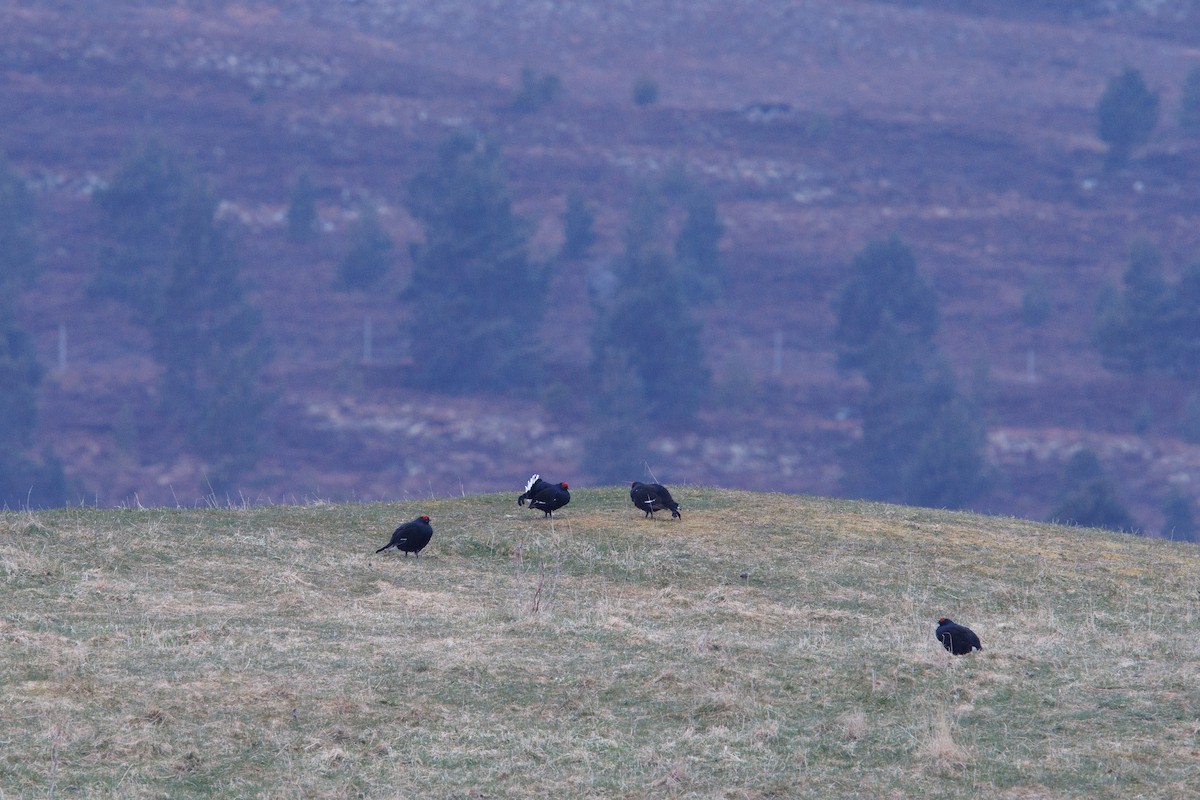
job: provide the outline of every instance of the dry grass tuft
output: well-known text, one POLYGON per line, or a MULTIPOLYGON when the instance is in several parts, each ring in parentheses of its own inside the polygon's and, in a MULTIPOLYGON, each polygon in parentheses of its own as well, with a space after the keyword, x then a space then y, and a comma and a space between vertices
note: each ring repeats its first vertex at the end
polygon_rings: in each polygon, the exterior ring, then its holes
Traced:
POLYGON ((867 718, 865 712, 860 710, 845 713, 839 718, 842 734, 845 740, 849 742, 854 742, 863 739, 867 732, 867 718))
POLYGON ((965 766, 970 759, 968 751, 953 739, 953 725, 947 715, 939 714, 932 722, 917 751, 919 757, 940 767, 955 766, 965 766))

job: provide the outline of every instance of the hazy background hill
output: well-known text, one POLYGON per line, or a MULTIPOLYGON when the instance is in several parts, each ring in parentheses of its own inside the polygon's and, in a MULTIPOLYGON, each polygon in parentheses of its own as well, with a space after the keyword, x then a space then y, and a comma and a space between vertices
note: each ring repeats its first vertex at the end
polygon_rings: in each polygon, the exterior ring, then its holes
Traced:
MULTIPOLYGON (((1043 519, 1059 500, 1064 463, 1082 446, 1095 452, 1140 526, 1157 533, 1171 486, 1194 503, 1200 450, 1180 433, 1193 383, 1180 378, 1109 373, 1092 344, 1097 296, 1120 280, 1137 240, 1157 247, 1169 279, 1197 260, 1200 145, 1182 134, 1176 116, 1186 76, 1197 60, 1200 13, 1192 2, 1011 4, 1000 14, 980 3, 814 2, 803 3, 263 2, 105 3, 17 2, 0 7, 0 148, 34 192, 41 270, 16 307, 47 375, 38 387, 38 426, 30 451, 60 458, 75 498, 98 503, 190 504, 208 495, 211 466, 160 413, 159 366, 129 308, 88 295, 108 230, 96 200, 139 144, 152 139, 185 155, 209 187, 238 255, 247 300, 261 310, 273 354, 263 380, 272 395, 262 457, 219 493, 254 500, 380 498, 515 489, 532 469, 582 485, 598 479, 584 452, 590 429, 591 288, 622 250, 638 186, 686 181, 711 193, 723 228, 719 251, 729 284, 715 302, 695 306, 711 389, 692 423, 645 437, 645 460, 660 480, 834 495, 843 491, 842 451, 858 436, 865 383, 835 368, 833 301, 856 254, 872 241, 898 234, 937 293, 942 320, 936 341, 987 424, 988 488, 970 506, 1043 519), (424 230, 410 209, 411 186, 451 131, 478 129, 499 146, 514 210, 528 220, 530 260, 549 263, 546 313, 530 336, 551 366, 524 397, 492 392, 447 395, 415 381, 407 323, 422 311, 402 298, 424 230), (1161 121, 1127 166, 1106 171, 1094 112, 1107 80, 1135 67, 1161 99, 1161 121), (333 289, 366 208, 393 243, 389 271, 369 290, 333 289), (593 215, 597 240, 584 257, 557 261, 570 194, 578 192, 593 215), (302 173, 312 177, 319 236, 299 243, 288 237, 289 200, 302 173), (1040 328, 1023 324, 1021 308, 1033 285, 1049 298, 1050 314, 1040 328), (528 79, 550 76, 559 89, 549 102, 521 108, 528 79), (654 102, 634 102, 638 82, 656 89, 654 102)), ((677 203, 664 216, 662 238, 670 243, 683 223, 677 203)))

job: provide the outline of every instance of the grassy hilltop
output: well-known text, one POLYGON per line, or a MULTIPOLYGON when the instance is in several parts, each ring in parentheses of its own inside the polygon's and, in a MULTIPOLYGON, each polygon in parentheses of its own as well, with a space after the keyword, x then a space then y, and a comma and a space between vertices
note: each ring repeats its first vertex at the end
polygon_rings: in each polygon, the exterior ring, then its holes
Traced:
POLYGON ((622 489, 581 490, 553 522, 516 506, 514 493, 388 505, 324 505, 198 510, 69 510, 0 514, 0 797, 895 797, 1193 797, 1200 789, 1200 550, 1191 545, 966 514, 801 497, 683 488, 684 521, 643 520, 622 489), (375 552, 398 523, 421 513, 432 516, 436 536, 419 560, 375 552), (972 626, 984 639, 984 653, 952 659, 931 636, 942 614, 972 626))

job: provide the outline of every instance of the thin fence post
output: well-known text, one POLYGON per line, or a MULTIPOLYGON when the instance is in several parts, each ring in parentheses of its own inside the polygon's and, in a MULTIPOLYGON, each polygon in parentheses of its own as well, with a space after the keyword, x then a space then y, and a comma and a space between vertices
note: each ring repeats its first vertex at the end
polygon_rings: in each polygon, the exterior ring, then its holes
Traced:
POLYGON ((57 355, 57 372, 64 373, 67 367, 67 331, 65 323, 60 323, 58 330, 57 355))
POLYGON ((782 356, 783 334, 782 329, 777 329, 774 336, 774 343, 772 373, 773 377, 778 378, 782 375, 782 356))
POLYGON ((372 360, 372 325, 370 317, 365 317, 363 325, 363 364, 370 364, 372 360))

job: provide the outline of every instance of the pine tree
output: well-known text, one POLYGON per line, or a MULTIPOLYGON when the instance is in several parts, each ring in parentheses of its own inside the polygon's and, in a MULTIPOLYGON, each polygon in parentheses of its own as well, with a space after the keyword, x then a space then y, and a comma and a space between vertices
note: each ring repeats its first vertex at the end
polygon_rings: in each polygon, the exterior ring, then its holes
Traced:
POLYGON ((573 192, 568 195, 566 209, 563 217, 564 227, 564 242, 559 255, 565 260, 576 260, 584 258, 598 239, 594 229, 594 216, 588 208, 585 200, 579 192, 573 192))
POLYGON ((1187 497, 1176 487, 1172 487, 1170 492, 1162 507, 1164 522, 1162 534, 1166 538, 1185 541, 1198 541, 1198 531, 1191 504, 1187 497))
POLYGON ((584 444, 584 468, 597 481, 604 483, 619 483, 629 481, 630 476, 640 474, 638 467, 648 456, 647 445, 654 430, 646 411, 644 384, 623 350, 608 348, 596 356, 598 379, 591 395, 591 420, 584 444))
POLYGON ((377 213, 373 207, 364 205, 360 212, 359 219, 352 234, 350 250, 338 266, 335 288, 341 290, 362 290, 369 289, 378 283, 391 268, 393 243, 380 223, 377 213))
POLYGON ((597 382, 609 350, 624 353, 629 367, 643 385, 644 414, 667 426, 684 423, 693 417, 706 398, 711 380, 710 370, 705 366, 700 324, 692 315, 683 299, 678 279, 665 256, 652 249, 637 254, 627 252, 617 267, 618 289, 599 313, 592 335, 593 377, 597 382))
POLYGON ((1179 122, 1184 135, 1192 139, 1200 139, 1200 65, 1195 65, 1188 71, 1182 91, 1179 112, 1179 122))
POLYGON ((36 238, 34 232, 34 212, 32 198, 23 180, 10 169, 6 159, 0 156, 0 455, 16 455, 31 446, 37 417, 36 388, 43 375, 28 335, 19 325, 15 313, 15 298, 23 284, 32 276, 36 262, 36 238))
POLYGON ((1119 75, 1109 80, 1096 108, 1099 138, 1109 146, 1106 164, 1110 167, 1121 167, 1129 161, 1134 148, 1146 143, 1158 122, 1159 114, 1159 96, 1148 88, 1138 70, 1128 67, 1119 75))
POLYGON ((99 251, 99 270, 86 288, 93 297, 116 300, 128 306, 139 323, 146 324, 156 312, 159 300, 158 292, 166 266, 172 260, 176 246, 174 238, 183 197, 194 180, 190 168, 179 154, 156 140, 150 140, 139 147, 126 158, 108 187, 93 197, 104 219, 103 243, 99 251))
POLYGON ((1052 314, 1054 309, 1053 300, 1045 281, 1041 276, 1034 276, 1029 282, 1023 295, 1020 313, 1022 322, 1025 327, 1032 330, 1042 327, 1052 314))
POLYGON ((521 87, 513 101, 513 109, 521 113, 532 113, 555 101, 561 92, 561 80, 556 74, 541 72, 527 67, 522 69, 521 78, 521 87))
POLYGON ((1184 269, 1178 282, 1170 287, 1167 308, 1158 326, 1163 350, 1158 361, 1169 374, 1188 380, 1196 378, 1200 373, 1200 264, 1194 264, 1184 269))
POLYGON ((262 334, 261 312, 246 301, 240 279, 240 264, 226 231, 216 220, 217 201, 209 189, 191 175, 179 156, 155 144, 138 152, 122 168, 111 185, 97 200, 113 238, 103 251, 101 279, 94 285, 101 294, 121 300, 133 310, 135 320, 149 331, 153 356, 161 366, 160 395, 161 411, 183 431, 192 449, 207 459, 213 470, 209 479, 230 480, 257 460, 264 443, 264 416, 271 398, 261 385, 261 373, 269 359, 269 348, 262 334))
POLYGON ((1094 453, 1086 449, 1075 452, 1064 469, 1061 498, 1048 518, 1052 522, 1122 531, 1136 531, 1136 525, 1119 498, 1116 486, 1104 472, 1094 453))
POLYGON ((639 106, 647 106, 657 102, 659 95, 659 87, 656 81, 647 77, 640 77, 634 83, 632 89, 632 98, 634 103, 639 106))
POLYGON ((835 336, 838 346, 838 366, 844 369, 861 369, 866 357, 865 351, 886 315, 901 334, 912 338, 919 343, 930 343, 939 326, 939 315, 936 296, 931 285, 919 274, 913 252, 896 235, 886 240, 872 242, 853 258, 849 280, 833 303, 837 322, 835 336))
POLYGON ((715 199, 710 192, 702 188, 694 188, 685 199, 685 220, 675 242, 675 256, 679 267, 685 295, 691 299, 702 301, 711 301, 719 295, 724 285, 724 272, 718 247, 725 228, 718 216, 715 199))
POLYGON ((1130 265, 1123 277, 1123 292, 1100 312, 1094 340, 1104 359, 1105 364, 1111 369, 1139 374, 1161 363, 1161 325, 1169 303, 1168 287, 1164 279, 1160 254, 1152 245, 1143 241, 1135 244, 1131 252, 1130 265))
POLYGON ((15 311, 15 300, 20 291, 36 274, 38 266, 36 224, 32 197, 22 178, 10 169, 6 159, 0 156, 0 508, 35 508, 64 505, 67 489, 62 464, 50 452, 44 453, 40 462, 30 455, 38 416, 37 389, 43 375, 29 335, 19 323, 15 311))
POLYGON ((1177 282, 1168 282, 1163 276, 1163 267, 1157 250, 1146 242, 1139 242, 1133 249, 1120 292, 1109 287, 1097 301, 1097 320, 1093 341, 1108 369, 1131 374, 1154 372, 1187 379, 1200 375, 1200 264, 1185 268, 1177 282))
POLYGON ((28 336, 17 324, 9 302, 0 299, 0 421, 0 453, 9 454, 24 451, 32 445, 37 418, 36 389, 42 377, 42 371, 28 336))
POLYGON ((33 199, 23 178, 13 172, 4 156, 0 153, 0 287, 7 293, 15 292, 35 276, 38 268, 36 235, 33 199))
POLYGON ((418 378, 426 387, 456 393, 483 391, 527 393, 542 378, 536 351, 539 325, 544 314, 548 282, 543 270, 532 265, 527 255, 528 223, 514 214, 503 163, 497 146, 474 134, 458 133, 446 140, 439 149, 435 163, 411 181, 409 209, 424 226, 425 244, 411 246, 414 264, 411 280, 401 296, 411 307, 407 329, 418 378))
POLYGON ((896 238, 872 244, 855 258, 850 280, 835 302, 837 344, 842 367, 860 370, 869 385, 863 410, 861 439, 846 452, 844 489, 850 493, 875 499, 940 507, 963 507, 984 488, 986 434, 977 410, 958 393, 953 374, 938 352, 933 340, 939 316, 932 288, 918 274, 912 253, 896 238))
POLYGON ((62 465, 49 451, 43 455, 40 463, 29 455, 38 414, 35 392, 43 374, 28 336, 17 323, 9 301, 5 295, 0 301, 0 421, 4 421, 0 428, 0 508, 34 508, 60 506, 66 503, 67 487, 62 465))
POLYGON ((862 436, 857 446, 850 449, 846 463, 846 488, 852 493, 874 499, 902 502, 916 502, 910 495, 914 458, 923 437, 943 405, 954 397, 953 382, 947 370, 933 370, 936 353, 925 343, 903 332, 886 313, 875 334, 864 350, 863 374, 869 384, 862 414, 862 436))
POLYGON ((912 459, 904 466, 904 499, 907 503, 934 508, 962 508, 985 489, 985 461, 986 435, 977 410, 956 394, 937 407, 917 443, 912 459))
POLYGON ((306 171, 301 173, 291 194, 287 215, 288 233, 289 240, 295 243, 305 243, 317 237, 317 207, 316 203, 317 193, 310 174, 306 171))

